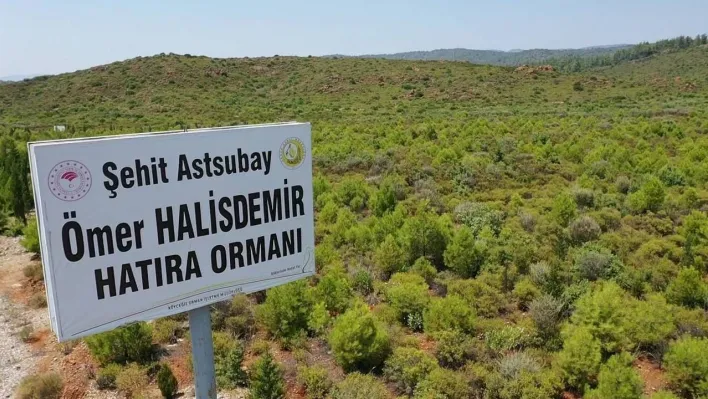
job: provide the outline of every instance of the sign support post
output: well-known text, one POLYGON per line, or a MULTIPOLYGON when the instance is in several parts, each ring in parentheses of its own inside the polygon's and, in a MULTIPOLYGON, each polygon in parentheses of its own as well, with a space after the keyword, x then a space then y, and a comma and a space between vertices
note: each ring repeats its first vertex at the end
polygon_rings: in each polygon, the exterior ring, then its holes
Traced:
POLYGON ((193 367, 195 386, 195 397, 198 399, 217 399, 217 394, 215 376, 215 370, 211 327, 210 310, 208 305, 188 311, 193 360, 193 367))

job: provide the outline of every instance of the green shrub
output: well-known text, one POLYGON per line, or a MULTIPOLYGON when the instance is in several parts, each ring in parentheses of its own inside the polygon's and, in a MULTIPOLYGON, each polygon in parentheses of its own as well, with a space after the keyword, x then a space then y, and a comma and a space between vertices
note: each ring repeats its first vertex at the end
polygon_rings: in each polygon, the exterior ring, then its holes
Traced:
POLYGON ((109 390, 117 388, 116 381, 117 376, 122 370, 120 365, 116 364, 109 364, 99 369, 99 370, 96 376, 96 383, 99 390, 109 390))
POLYGON ((404 270, 408 264, 407 261, 409 256, 404 249, 392 235, 388 235, 377 249, 374 255, 374 259, 378 267, 385 275, 389 276, 393 274, 404 270))
POLYGON ((229 305, 224 322, 224 326, 227 332, 231 333, 234 337, 241 338, 245 338, 250 336, 254 333, 255 327, 255 314, 252 303, 246 295, 235 295, 230 302, 229 305))
POLYGON ((399 391, 406 394, 412 394, 417 386, 430 372, 438 367, 435 359, 419 349, 411 348, 401 347, 394 350, 391 356, 386 362, 384 369, 384 374, 388 380, 394 383, 399 391))
POLYGON ((38 228, 36 218, 33 217, 28 220, 27 224, 22 231, 23 237, 20 242, 23 247, 29 252, 37 254, 41 253, 40 252, 40 248, 38 228))
POLYGON ((608 250, 598 245, 588 245, 574 252, 574 267, 576 274, 579 279, 586 279, 590 281, 594 281, 603 278, 608 279, 620 273, 623 268, 621 261, 608 250))
POLYGON ((119 391, 121 392, 129 398, 137 398, 144 393, 148 386, 149 380, 145 369, 134 363, 123 369, 116 377, 116 385, 119 391))
POLYGON ((62 379, 57 373, 48 373, 46 374, 39 374, 28 376, 22 379, 17 389, 15 394, 18 399, 61 399, 63 387, 64 385, 62 379))
POLYGON ((356 369, 368 371, 381 365, 388 354, 390 346, 389 337, 385 329, 378 324, 369 310, 362 302, 355 305, 336 319, 329 337, 329 342, 338 364, 348 371, 356 369))
POLYGON ((216 373, 218 385, 222 387, 230 389, 241 386, 246 386, 248 379, 246 374, 242 367, 244 356, 244 350, 242 345, 238 343, 232 346, 225 356, 220 356, 221 358, 216 363, 216 373))
POLYGON ((631 302, 626 321, 626 329, 629 340, 635 345, 635 348, 644 350, 663 347, 674 334, 676 331, 675 319, 673 309, 660 294, 649 294, 646 299, 641 301, 637 300, 631 302))
POLYGON ((502 212, 492 209, 489 205, 482 203, 474 203, 466 202, 457 206, 454 211, 455 217, 459 222, 470 228, 476 238, 484 228, 489 228, 494 235, 498 235, 501 230, 503 222, 503 216, 502 212))
POLYGON ((174 398, 177 393, 178 389, 178 382, 169 366, 166 364, 162 364, 159 371, 157 375, 157 381, 158 387, 164 399, 170 399, 174 398))
POLYGON ((541 291, 531 280, 527 278, 523 278, 517 282, 514 288, 513 292, 514 296, 518 299, 519 303, 519 308, 523 310, 527 310, 530 304, 533 300, 541 295, 541 291))
POLYGON ((487 251, 487 247, 484 241, 479 241, 475 240, 472 230, 466 226, 462 226, 456 233, 444 253, 444 261, 446 266, 462 277, 475 277, 483 266, 488 256, 487 251))
POLYGON ((307 394, 307 399, 325 399, 332 388, 332 383, 328 375, 327 369, 321 366, 303 366, 298 369, 298 376, 297 378, 300 385, 304 387, 307 394))
POLYGON ((274 337, 284 339, 291 339, 304 332, 308 326, 308 320, 312 305, 311 294, 306 280, 300 280, 273 288, 268 291, 265 303, 258 308, 258 315, 267 329, 274 337))
POLYGON ((478 316, 492 318, 498 316, 500 310, 504 308, 505 304, 504 298, 499 290, 477 279, 473 280, 457 280, 451 281, 448 285, 448 295, 456 295, 464 299, 467 304, 473 308, 478 316))
POLYGON ((551 277, 552 269, 548 263, 544 261, 534 263, 529 266, 529 273, 528 277, 539 287, 545 287, 548 283, 551 277))
POLYGON ((235 346, 240 343, 229 334, 221 331, 212 331, 212 339, 214 350, 214 354, 216 366, 218 368, 220 363, 225 362, 228 355, 235 346))
POLYGON ((533 374, 537 373, 541 370, 541 366, 539 364, 534 358, 523 352, 513 352, 506 355, 499 361, 499 371, 502 376, 508 379, 517 379, 525 372, 533 374))
POLYGON ((162 318, 155 321, 153 325, 152 332, 154 341, 163 344, 176 343, 177 339, 181 334, 180 323, 174 319, 168 318, 162 318))
POLYGON ((627 307, 628 296, 616 283, 608 282, 603 284, 597 289, 584 295, 578 299, 575 311, 570 319, 574 325, 586 327, 595 338, 599 340, 604 351, 612 353, 625 348, 629 343, 626 328, 626 322, 629 311, 627 307))
POLYGON ((589 208, 593 208, 595 200, 595 196, 593 191, 589 189, 580 188, 573 191, 573 197, 576 204, 580 207, 589 208))
POLYGON ((527 338, 527 333, 523 327, 513 326, 504 326, 503 328, 495 329, 488 331, 484 334, 484 340, 487 347, 493 351, 501 353, 507 351, 520 348, 527 338))
POLYGON ((548 339, 556 336, 559 331, 559 326, 562 316, 564 305, 562 301, 549 295, 544 295, 531 302, 529 309, 529 313, 531 318, 534 322, 541 338, 548 339))
POLYGON ((326 306, 324 302, 319 302, 314 305, 311 312, 309 316, 308 325, 308 329, 316 335, 320 335, 324 333, 330 325, 332 318, 327 310, 326 306))
POLYGON ((650 396, 650 399, 681 399, 673 393, 672 392, 664 391, 657 391, 650 396))
POLYGON ((451 330, 469 333, 474 330, 475 316, 474 311, 469 307, 463 299, 455 295, 448 295, 447 297, 441 298, 434 298, 424 313, 424 327, 427 334, 434 334, 441 331, 451 330))
POLYGON ((327 269, 326 273, 321 277, 314 291, 314 296, 316 301, 324 303, 328 311, 336 313, 341 313, 346 310, 351 298, 352 290, 345 272, 341 267, 332 267, 327 269))
POLYGON ((358 269, 353 276, 353 286, 354 290, 365 296, 373 292, 373 288, 374 278, 368 270, 364 269, 358 269))
POLYGON ((658 178, 651 176, 644 184, 639 191, 629 194, 627 198, 627 206, 633 211, 638 213, 650 211, 655 213, 661 209, 665 200, 665 189, 663 183, 658 178))
POLYGON ((285 396, 285 392, 283 376, 283 372, 281 368, 275 361, 268 350, 252 367, 252 371, 250 375, 250 398, 255 399, 283 399, 285 396))
POLYGON ((697 270, 693 268, 687 268, 681 270, 676 278, 671 282, 667 288, 666 293, 667 300, 674 304, 685 306, 691 308, 702 308, 708 306, 708 285, 702 279, 701 273, 697 270))
POLYGON ((641 399, 644 385, 640 375, 633 369, 631 356, 626 353, 621 353, 610 358, 606 364, 601 367, 598 378, 598 384, 597 389, 590 391, 586 397, 593 399, 602 399, 606 398, 621 399, 641 399))
POLYGON ((705 311, 698 309, 687 309, 682 307, 674 308, 674 315, 677 328, 677 335, 690 335, 696 337, 708 337, 708 318, 705 317, 705 311))
POLYGON ((123 327, 86 338, 85 341, 89 349, 96 360, 103 365, 114 363, 124 364, 130 362, 135 362, 144 363, 152 360, 153 355, 152 340, 152 330, 149 325, 143 322, 140 322, 123 327))
POLYGON ((567 226, 576 216, 577 214, 576 204, 572 197, 566 193, 559 194, 554 201, 551 212, 551 218, 563 227, 567 226))
POLYGON ((321 174, 316 174, 313 179, 313 191, 314 201, 316 204, 321 195, 326 193, 331 190, 331 186, 329 182, 326 177, 321 174))
POLYGON ((355 372, 346 376, 345 379, 336 385, 332 392, 332 399, 390 399, 390 395, 384 384, 372 376, 355 372))
POLYGON ((250 352, 257 356, 263 355, 265 353, 270 350, 271 346, 269 342, 267 340, 261 339, 255 339, 252 343, 250 347, 250 352))
POLYGON ((708 395, 708 338, 702 338, 684 337, 672 343, 664 359, 664 367, 667 372, 667 379, 671 386, 684 397, 703 397, 708 395))
POLYGON ((436 399, 440 398, 451 399, 467 399, 472 397, 473 393, 466 377, 463 373, 439 368, 435 368, 430 373, 417 387, 414 398, 417 399, 436 399))
POLYGON ((394 177, 387 177, 381 184, 379 188, 372 196, 370 202, 370 208, 374 214, 379 217, 383 216, 385 214, 394 210, 399 198, 402 198, 404 194, 403 189, 403 183, 394 177))
POLYGON ((466 361, 472 357, 473 348, 471 338, 461 332, 452 330, 454 331, 441 331, 436 334, 437 342, 435 355, 441 365, 445 367, 454 368, 458 368, 464 365, 466 361))
POLYGON ((570 237, 576 245, 580 245, 589 241, 593 241, 599 237, 601 233, 601 229, 598 223, 590 216, 582 216, 579 218, 574 220, 569 226, 570 237))
POLYGON ((658 177, 660 181, 669 187, 674 186, 681 186, 686 183, 686 179, 685 175, 681 170, 676 167, 672 165, 666 165, 658 171, 658 177))
POLYGON ((563 374, 564 379, 568 386, 575 389, 582 390, 585 386, 594 382, 599 371, 602 358, 602 346, 598 339, 594 337, 590 330, 585 327, 572 327, 564 332, 563 350, 558 354, 557 362, 563 374))
POLYGON ((559 396, 563 384, 557 374, 552 370, 545 370, 537 373, 522 372, 518 378, 514 379, 509 379, 503 376, 499 373, 491 373, 486 378, 486 386, 485 399, 543 399, 560 397, 559 396))
POLYGON ((437 274, 437 271, 430 261, 425 258, 418 258, 414 263, 409 270, 410 273, 416 274, 422 277, 426 282, 429 286, 433 282, 437 274))
POLYGON ((417 312, 415 313, 410 313, 406 315, 405 324, 407 327, 413 331, 422 331, 424 326, 423 314, 417 312))
POLYGON ((344 177, 336 189, 336 195, 338 200, 341 204, 346 205, 356 211, 364 208, 368 200, 369 195, 365 181, 359 177, 344 177))
MULTIPOLYGON (((6 236, 11 237, 16 237, 24 235, 24 230, 27 226, 26 222, 19 218, 15 217, 11 217, 7 211, 2 211, 0 214, 0 229, 6 236)), ((29 218, 27 222, 31 221, 29 218)), ((34 216, 31 217, 33 220, 34 216)), ((20 242, 21 246, 23 244, 20 242)))
POLYGON ((430 299, 427 284, 423 278, 418 275, 410 273, 395 273, 388 283, 385 292, 386 299, 398 314, 400 321, 405 322, 408 316, 412 314, 422 314, 425 310, 430 299))
POLYGON ((622 193, 623 194, 627 194, 629 191, 631 187, 631 180, 626 176, 618 176, 615 182, 615 186, 618 192, 622 193))
POLYGON ((225 330, 237 338, 246 338, 250 337, 253 333, 255 329, 255 317, 254 313, 249 315, 244 315, 232 316, 225 318, 225 330))
POLYGON ((408 256, 406 258, 409 263, 421 257, 429 259, 433 265, 440 269, 444 266, 443 255, 447 245, 450 233, 444 219, 429 212, 423 212, 413 217, 409 217, 405 222, 401 229, 400 234, 404 249, 408 256))

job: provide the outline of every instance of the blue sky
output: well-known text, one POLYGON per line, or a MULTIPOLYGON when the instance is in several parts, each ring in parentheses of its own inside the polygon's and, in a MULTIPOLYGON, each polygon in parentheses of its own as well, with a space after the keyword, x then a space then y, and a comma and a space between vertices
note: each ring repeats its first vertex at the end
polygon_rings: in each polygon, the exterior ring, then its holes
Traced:
POLYGON ((362 54, 458 47, 481 49, 565 48, 656 40, 684 34, 692 35, 708 32, 708 0, 484 0, 428 0, 291 1, 275 0, 173 0, 169 1, 135 0, 106 1, 98 0, 0 0, 0 76, 67 72, 134 57, 173 52, 223 57, 286 55, 362 54))

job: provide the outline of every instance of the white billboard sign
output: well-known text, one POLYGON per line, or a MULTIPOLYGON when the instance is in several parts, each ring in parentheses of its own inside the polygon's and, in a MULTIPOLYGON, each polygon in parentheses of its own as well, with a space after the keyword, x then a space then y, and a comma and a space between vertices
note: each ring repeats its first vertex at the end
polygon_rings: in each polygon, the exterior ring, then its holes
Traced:
POLYGON ((28 143, 43 263, 52 327, 61 342, 112 329, 130 322, 155 319, 228 299, 235 294, 262 290, 314 274, 314 230, 312 176, 311 126, 306 123, 285 123, 69 140, 28 143))

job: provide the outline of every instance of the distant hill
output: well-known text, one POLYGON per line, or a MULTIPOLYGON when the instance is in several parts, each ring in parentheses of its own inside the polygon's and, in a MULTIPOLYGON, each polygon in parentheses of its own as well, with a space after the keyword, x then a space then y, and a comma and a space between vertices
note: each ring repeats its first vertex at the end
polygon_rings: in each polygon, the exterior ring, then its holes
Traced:
MULTIPOLYGON (((610 55, 619 50, 630 48, 634 45, 626 44, 597 46, 575 49, 538 49, 502 51, 496 50, 475 50, 462 48, 442 49, 427 51, 417 51, 388 54, 369 54, 352 57, 357 58, 370 58, 416 60, 434 60, 465 61, 477 64, 484 64, 500 66, 516 66, 524 64, 537 64, 552 59, 560 59, 574 57, 594 57, 610 55)), ((342 55, 334 55, 330 57, 350 57, 342 55)))
MULTIPOLYGON (((708 35, 700 34, 694 37, 683 36, 657 41, 652 43, 644 42, 634 45, 625 44, 597 46, 575 49, 539 49, 502 51, 496 50, 473 50, 461 48, 426 51, 418 51, 389 54, 372 54, 353 56, 353 58, 367 58, 432 61, 464 61, 476 64, 482 64, 498 66, 511 66, 548 64, 563 72, 578 72, 595 68, 609 66, 650 57, 661 53, 676 51, 698 46, 706 46, 708 42, 708 35)), ((334 57, 346 58, 350 56, 334 55, 334 57)))
POLYGON ((14 75, 4 76, 0 77, 0 82, 6 82, 21 81, 25 79, 30 79, 40 75, 36 74, 30 74, 28 75, 14 75))
POLYGON ((184 126, 214 126, 294 120, 340 123, 385 119, 393 122, 400 118, 425 119, 432 115, 443 118, 501 113, 601 112, 608 107, 622 106, 626 113, 665 108, 704 109, 708 101, 705 72, 708 68, 708 46, 696 45, 694 40, 691 46, 673 51, 664 50, 635 62, 630 59, 639 53, 624 53, 630 60, 589 72, 567 73, 557 67, 552 70, 531 66, 522 69, 446 61, 435 62, 362 58, 281 57, 221 59, 172 54, 137 58, 65 74, 46 76, 0 85, 0 131, 4 126, 65 125, 68 130, 132 131, 167 130, 184 126))

